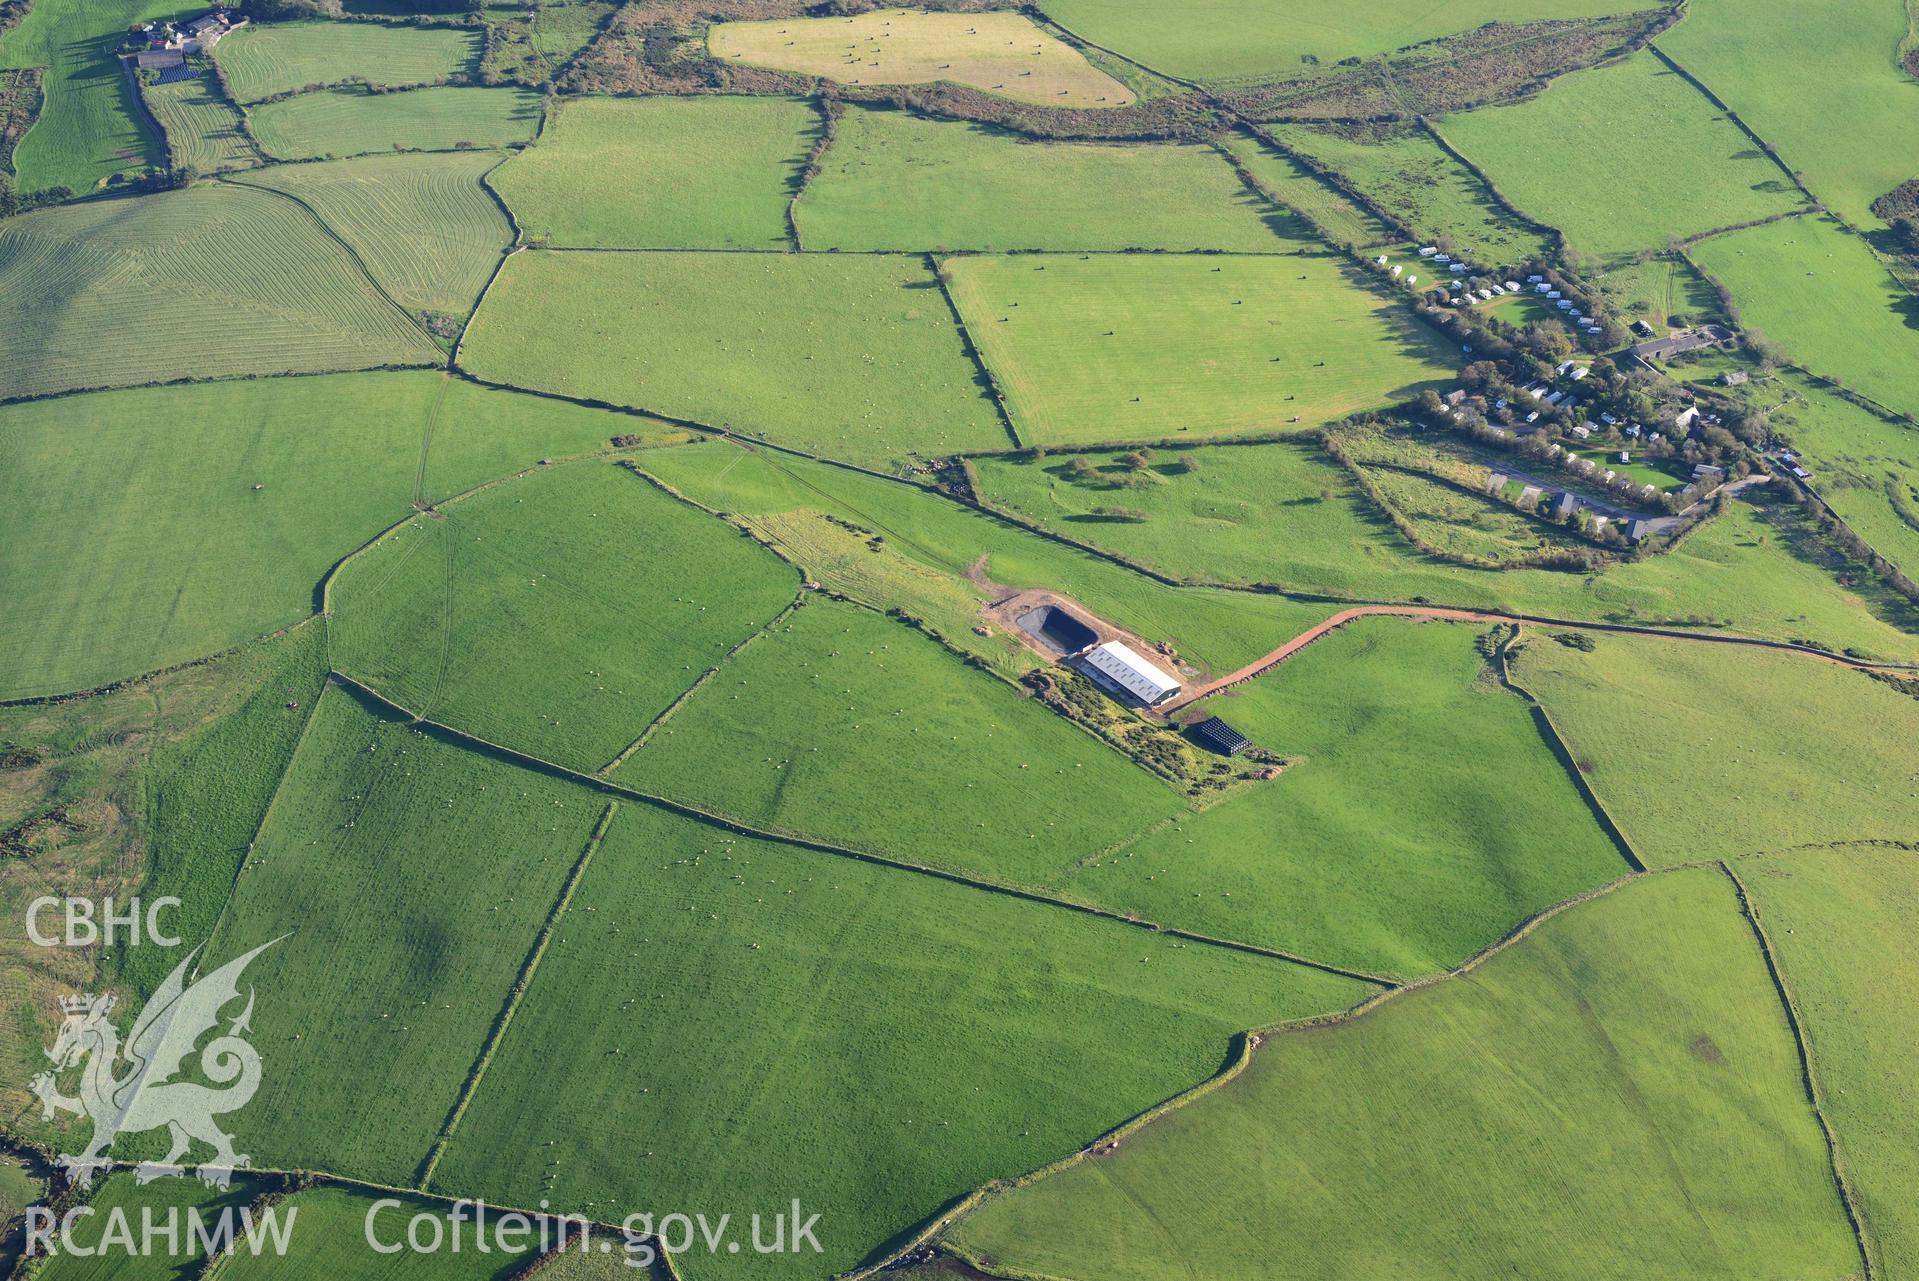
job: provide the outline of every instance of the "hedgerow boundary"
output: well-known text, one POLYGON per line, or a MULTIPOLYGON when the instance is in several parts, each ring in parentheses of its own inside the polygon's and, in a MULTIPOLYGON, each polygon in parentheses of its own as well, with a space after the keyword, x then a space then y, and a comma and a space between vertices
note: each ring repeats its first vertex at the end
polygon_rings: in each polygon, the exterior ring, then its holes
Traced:
POLYGON ((1808 1104, 1824 1138, 1831 1175, 1860 1256, 1865 1281, 1873 1281, 1879 1273, 1852 1187, 1847 1165, 1824 1109, 1823 1092, 1797 1007, 1755 904, 1730 862, 1721 858, 1716 864, 1732 884, 1743 916, 1749 925, 1793 1039, 1808 1104))
POLYGON ((417 1187, 426 1190, 446 1149, 484 1079, 495 1052, 508 1031, 519 1006, 531 984, 558 923, 568 909, 578 887, 616 815, 619 801, 609 800, 539 930, 451 1110, 439 1134, 419 1168, 417 1187))

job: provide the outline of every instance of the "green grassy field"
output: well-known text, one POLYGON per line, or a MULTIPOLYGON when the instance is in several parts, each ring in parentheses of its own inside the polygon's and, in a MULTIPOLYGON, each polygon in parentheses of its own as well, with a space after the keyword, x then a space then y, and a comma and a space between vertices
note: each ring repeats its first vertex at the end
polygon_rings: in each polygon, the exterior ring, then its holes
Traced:
POLYGON ((434 83, 469 73, 477 63, 481 46, 479 33, 454 27, 431 27, 354 22, 291 22, 251 24, 220 41, 213 53, 232 93, 243 104, 319 86, 355 81, 385 88, 434 83))
MULTIPOLYGON (((1642 262, 1630 262, 1604 272, 1593 282, 1626 324, 1642 319, 1660 333, 1668 323, 1695 323, 1709 319, 1721 319, 1719 301, 1707 285, 1682 259, 1661 255, 1642 262)), ((1535 296, 1529 293, 1519 297, 1530 302, 1535 296)))
POLYGON ((881 250, 1014 250, 1217 249, 1256 252, 1283 251, 1318 243, 1299 220, 1245 189, 1217 151, 1201 145, 1032 143, 988 126, 928 120, 905 112, 848 106, 838 124, 835 140, 795 210, 803 242, 808 249, 881 250))
MULTIPOLYGON (((139 1187, 130 1171, 108 1175, 89 1202, 95 1213, 76 1218, 72 1241, 90 1254, 66 1253, 41 1261, 33 1270, 34 1277, 54 1281, 175 1281, 198 1274, 205 1266, 203 1252, 188 1230, 187 1212, 194 1208, 211 1224, 225 1211, 238 1216, 258 1194, 258 1188, 243 1178, 224 1192, 213 1191, 196 1181, 170 1178, 139 1187), (164 1226, 170 1211, 178 1214, 181 1230, 177 1248, 169 1245, 164 1235, 156 1236, 150 1254, 137 1251, 144 1214, 164 1226), (129 1249, 125 1237, 107 1238, 108 1224, 118 1221, 129 1225, 135 1247, 129 1249)), ((259 1237, 262 1248, 270 1248, 264 1228, 259 1237)))
MULTIPOLYGON (((454 1217, 445 1203, 419 1198, 392 1198, 400 1204, 376 1206, 387 1194, 368 1190, 319 1185, 297 1191, 280 1203, 280 1213, 296 1215, 291 1247, 283 1254, 237 1254, 219 1274, 237 1281, 294 1281, 319 1275, 349 1281, 509 1281, 529 1266, 538 1246, 505 1249, 490 1208, 482 1240, 477 1240, 473 1211, 464 1209, 454 1217), (417 1217, 437 1218, 442 1246, 432 1253, 405 1248, 410 1224, 417 1217)), ((435 1238, 435 1227, 419 1226, 416 1239, 430 1244, 435 1238)), ((528 1242, 536 1241, 537 1226, 523 1234, 528 1242)), ((504 1244, 516 1244, 519 1238, 509 1235, 504 1244)))
POLYGON ((459 349, 460 364, 481 377, 534 389, 637 406, 851 460, 882 465, 913 453, 935 455, 1004 444, 1007 439, 929 269, 917 258, 671 253, 621 254, 526 252, 510 258, 459 349))
POLYGON ((0 39, 0 68, 46 67, 42 83, 43 100, 37 120, 17 146, 11 159, 20 191, 34 191, 63 186, 84 194, 118 175, 135 173, 162 160, 159 140, 141 116, 135 90, 114 53, 130 23, 192 12, 168 0, 36 0, 13 30, 0 39))
POLYGON ((548 121, 536 145, 520 153, 491 179, 529 238, 565 247, 634 248, 788 248, 787 206, 821 122, 816 108, 798 99, 702 96, 689 98, 587 99, 563 101, 548 121))
POLYGON ((1232 257, 1206 255, 1079 258, 967 257, 945 260, 952 294, 1025 440, 1050 445, 1305 430, 1353 412, 1403 402, 1446 376, 1452 361, 1439 341, 1337 259, 1310 256, 1232 257))
POLYGON ((1361 468, 1391 510, 1410 523, 1428 546, 1438 549, 1442 556, 1456 556, 1505 567, 1551 551, 1575 549, 1585 545, 1581 540, 1547 522, 1528 516, 1486 496, 1462 491, 1426 475, 1388 467, 1368 466, 1361 468))
POLYGON ((423 372, 248 381, 108 393, 0 408, 0 546, 32 549, 32 555, 0 555, 0 593, 13 607, 0 614, 0 699, 83 689, 210 653, 297 621, 314 611, 316 585, 338 559, 407 515, 414 500, 433 501, 552 455, 588 452, 634 424, 566 404, 485 389, 423 372))
POLYGON ((1085 1163, 984 1205, 951 1233, 966 1248, 1019 1273, 1145 1281, 1176 1277, 1586 1278, 1656 1275, 1749 1280, 1855 1276, 1858 1257, 1804 1093, 1792 1036, 1729 882, 1704 869, 1642 881, 1556 918, 1467 978, 1409 993, 1337 1028, 1277 1034, 1237 1081, 1133 1135, 1115 1156, 1085 1163))
POLYGON ((1044 0, 1045 14, 1076 34, 1168 74, 1210 82, 1261 81, 1310 74, 1314 66, 1389 52, 1407 45, 1465 31, 1491 21, 1511 22, 1600 16, 1630 12, 1640 6, 1632 0, 1393 0, 1359 9, 1335 0, 1305 0, 1288 8, 1281 22, 1264 0, 1203 0, 1173 10, 1146 0, 1044 0))
POLYGON ((1905 1276, 1919 1266, 1919 1216, 1907 1191, 1918 1177, 1919 1104, 1910 1075, 1899 1068, 1919 1031, 1914 939, 1919 928, 1919 865, 1909 850, 1835 849, 1797 853, 1788 858, 1746 860, 1737 870, 1753 896, 1809 1040, 1812 1063, 1822 1088, 1822 1110, 1831 1126, 1866 1224, 1866 1235, 1879 1275, 1905 1276))
POLYGON ((1521 209, 1564 232, 1573 246, 1612 259, 1663 247, 1671 240, 1784 212, 1804 203, 1786 176, 1695 89, 1649 53, 1641 52, 1622 62, 1565 77, 1525 103, 1446 117, 1439 125, 1450 142, 1482 168, 1521 209))
POLYGON ((1898 3, 1859 5, 1846 0, 1814 0, 1756 10, 1738 0, 1695 0, 1682 23, 1659 39, 1660 47, 1708 85, 1797 170, 1816 194, 1857 225, 1878 226, 1868 206, 1879 196, 1914 176, 1911 153, 1919 131, 1912 84, 1896 62, 1908 20, 1898 3))
POLYGON ((610 464, 587 462, 506 483, 411 522, 345 566, 331 587, 334 664, 417 714, 578 770, 593 771, 610 761, 703 672, 795 598, 799 585, 795 572, 724 524, 610 464))
POLYGON ((1396 238, 1393 231, 1341 192, 1302 167, 1290 157, 1237 132, 1222 139, 1222 144, 1263 187, 1318 226, 1335 243, 1360 247, 1383 244, 1396 238))
POLYGON ((676 1262, 692 1277, 816 1276, 845 1269, 978 1184, 1047 1162, 1216 1070, 1235 1030, 1350 1005, 1367 993, 1363 985, 1246 954, 1166 940, 1143 930, 912 874, 723 834, 640 805, 622 805, 555 932, 524 999, 432 1183, 436 1190, 525 1203, 544 1197, 610 1218, 666 1205, 702 1206, 709 1217, 778 1213, 797 1197, 819 1220, 824 1255, 682 1254, 676 1262))
POLYGON ((529 950, 604 807, 601 800, 571 785, 436 742, 404 726, 369 715, 350 695, 331 688, 320 700, 207 952, 207 966, 280 938, 248 967, 246 977, 258 993, 251 1042, 271 1066, 251 1103, 231 1115, 257 1166, 323 1169, 388 1184, 411 1184, 456 1100, 529 950), (363 1103, 368 1081, 378 1081, 386 1106, 372 1111, 363 1103))
POLYGON ((1769 409, 1774 430, 1790 440, 1813 477, 1811 485, 1857 533, 1896 565, 1919 568, 1919 428, 1891 422, 1848 401, 1811 379, 1786 371, 1754 393, 1755 402, 1769 409))
POLYGON ((1919 307, 1861 240, 1824 218, 1791 219, 1700 243, 1690 251, 1697 262, 1728 287, 1741 310, 1744 324, 1781 346, 1795 362, 1903 413, 1919 416, 1919 307))
POLYGON ((436 346, 371 286, 342 248, 293 202, 263 192, 220 186, 34 212, 0 224, 0 399, 77 389, 227 375, 322 371, 433 362, 436 346))
POLYGON ((244 180, 291 194, 314 210, 354 250, 386 291, 411 312, 425 316, 464 320, 515 235, 505 215, 480 181, 501 159, 497 153, 475 152, 441 155, 376 156, 330 163, 278 166, 244 180))
POLYGON ((1919 701, 1858 672, 1798 656, 1640 638, 1600 637, 1589 654, 1533 634, 1515 663, 1514 678, 1542 701, 1597 793, 1644 861, 1653 866, 1853 838, 1919 838, 1919 787, 1907 745, 1919 731, 1919 701))
POLYGON ((507 146, 532 140, 539 128, 542 101, 538 95, 520 88, 429 87, 401 92, 370 94, 354 89, 327 90, 284 99, 253 108, 250 113, 254 132, 264 150, 276 160, 301 160, 403 150, 444 151, 507 146))
POLYGON ((1899 611, 1872 612, 1877 599, 1840 584, 1829 569, 1800 555, 1805 527, 1787 510, 1736 504, 1666 554, 1584 575, 1545 570, 1486 571, 1422 556, 1404 540, 1333 462, 1309 443, 1203 448, 1156 454, 1148 483, 1124 489, 1110 487, 1121 466, 1118 454, 1086 454, 1093 478, 1075 478, 1072 457, 1053 455, 1038 461, 982 458, 974 461, 982 499, 1033 522, 1187 580, 1268 585, 1366 600, 1405 599, 1596 620, 1666 622, 1695 619, 1774 639, 1808 638, 1906 661, 1919 656, 1919 645, 1898 625, 1899 611), (1121 505, 1147 515, 1143 522, 1115 522, 1094 516, 1096 507, 1121 505), (1191 456, 1197 469, 1180 471, 1178 459, 1191 456))
POLYGON ((796 18, 720 23, 708 29, 708 45, 715 57, 853 84, 917 84, 946 80, 1042 106, 1077 107, 1121 106, 1135 100, 1129 87, 1088 63, 1080 52, 1016 12, 938 13, 896 7, 841 17, 796 18))
MULTIPOLYGON (((951 592, 972 591, 980 602, 1017 588, 1044 588, 1078 600, 1101 617, 1153 644, 1170 643, 1182 662, 1216 675, 1234 670, 1335 612, 1333 605, 1241 592, 1171 589, 1103 558, 1019 529, 925 490, 722 442, 651 451, 642 459, 646 470, 708 506, 740 514, 764 532, 815 511, 875 531, 890 555, 866 555, 878 568, 866 591, 852 590, 843 576, 835 587, 882 608, 902 601, 901 587, 927 575, 951 592)), ((1002 635, 980 637, 967 626, 947 624, 938 606, 907 595, 902 607, 942 624, 948 640, 1013 675, 1033 668, 1040 660, 1002 635)))
POLYGON ((195 78, 147 87, 143 90, 145 102, 164 131, 172 167, 202 174, 257 166, 263 159, 247 135, 240 113, 221 93, 211 71, 195 78))
POLYGON ((751 825, 1025 886, 1045 882, 1076 859, 1125 842, 1186 809, 1172 788, 1017 690, 969 668, 925 636, 866 610, 822 602, 803 609, 735 656, 612 777, 630 786, 726 814, 751 825))
POLYGON ((1443 242, 1453 252, 1485 266, 1518 264, 1547 254, 1546 238, 1527 228, 1500 206, 1481 181, 1440 148, 1432 138, 1418 129, 1406 128, 1376 136, 1362 133, 1350 136, 1331 128, 1281 125, 1271 130, 1292 148, 1345 175, 1366 197, 1396 214, 1427 242, 1443 242))
POLYGON ((1501 689, 1474 647, 1483 627, 1373 618, 1358 621, 1306 649, 1270 674, 1201 704, 1265 748, 1294 762, 1280 778, 1250 788, 1115 852, 1085 862, 1055 886, 1057 893, 1219 937, 1246 941, 1376 973, 1418 976, 1457 964, 1535 911, 1624 873, 1628 866, 1601 831, 1519 698, 1501 689))

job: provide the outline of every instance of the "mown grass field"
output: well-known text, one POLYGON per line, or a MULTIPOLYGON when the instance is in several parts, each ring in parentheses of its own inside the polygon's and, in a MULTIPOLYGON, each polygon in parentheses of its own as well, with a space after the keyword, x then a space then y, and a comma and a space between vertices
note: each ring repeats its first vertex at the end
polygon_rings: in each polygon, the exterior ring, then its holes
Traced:
POLYGON ((491 179, 529 238, 564 247, 624 248, 788 248, 787 208, 808 152, 821 126, 815 107, 798 99, 705 96, 692 98, 588 99, 565 101, 553 112, 536 144, 511 160, 491 179))
POLYGON ((280 938, 247 968, 258 995, 251 1042, 271 1066, 250 1105, 232 1114, 233 1131, 245 1136, 256 1166, 323 1169, 386 1184, 411 1184, 452 1108, 543 922, 605 805, 577 787, 437 742, 408 727, 370 715, 351 695, 331 688, 321 697, 207 952, 209 965, 280 938), (368 1081, 378 1081, 387 1106, 371 1111, 363 1103, 368 1081))
POLYGON ((1281 21, 1263 0, 1204 0, 1174 9, 1146 0, 1044 0, 1045 14, 1076 34, 1168 74, 1210 82, 1265 81, 1312 74, 1314 67, 1389 52, 1414 43, 1470 30, 1490 21, 1513 22, 1600 16, 1630 12, 1640 6, 1632 0, 1394 0, 1358 9, 1336 0, 1308 0, 1289 6, 1281 21))
POLYGON ((257 166, 263 158, 245 133, 244 123, 237 109, 222 95, 210 71, 195 78, 146 87, 143 91, 145 103, 163 129, 171 162, 176 169, 188 169, 200 174, 257 166))
POLYGON ((1259 257, 1199 255, 1079 258, 965 257, 944 260, 952 294, 1024 440, 1047 446, 1306 430, 1356 411, 1404 402, 1446 376, 1453 363, 1440 342, 1336 259, 1310 256, 1259 257))
POLYGON ((1919 647, 1897 623, 1902 614, 1859 582, 1844 587, 1829 568, 1800 555, 1808 531, 1784 508, 1735 505, 1664 554, 1583 576, 1545 570, 1488 571, 1423 556, 1407 543, 1330 459, 1309 443, 1283 443, 1158 452, 1148 481, 1121 489, 1111 484, 1124 470, 1119 453, 1085 454, 1094 475, 1083 480, 1073 476, 1074 457, 1053 454, 1042 460, 976 459, 981 498, 1026 519, 1183 579, 1238 584, 1270 583, 1292 590, 1368 600, 1425 598, 1433 602, 1599 620, 1679 622, 1688 618, 1774 639, 1812 638, 1835 648, 1852 647, 1901 661, 1919 657, 1919 647), (1146 516, 1142 522, 1099 518, 1096 508, 1122 506, 1146 516), (1178 460, 1191 456, 1196 470, 1181 471, 1178 460))
POLYGON ((1395 232, 1340 191, 1310 172, 1288 156, 1248 136, 1235 133, 1222 139, 1222 143, 1264 189, 1269 190, 1281 201, 1310 220, 1337 244, 1362 247, 1382 244, 1395 239, 1395 232))
POLYGON ((1417 977, 1458 964, 1534 912, 1625 873, 1627 865, 1596 823, 1519 698, 1501 689, 1476 648, 1482 626, 1365 618, 1321 639, 1272 672, 1199 706, 1293 763, 1278 779, 1248 787, 1194 816, 1078 867, 1054 887, 1064 895, 1218 937, 1254 943, 1374 973, 1417 977))
POLYGON ((826 1253, 680 1255, 678 1265, 691 1277, 814 1276, 845 1269, 986 1179, 1016 1174, 1066 1152, 1216 1069, 1237 1029, 1349 1006, 1367 993, 1363 985, 1251 955, 1166 940, 1143 930, 912 874, 727 835, 640 805, 623 804, 581 882, 432 1184, 437 1191, 483 1192, 494 1201, 587 1204, 606 1219, 671 1203, 770 1216, 798 1200, 824 1212, 816 1230, 826 1253))
POLYGON ((1869 228, 1880 224, 1869 208, 1873 200, 1914 175, 1910 158, 1919 123, 1912 84, 1897 65, 1908 16, 1898 4, 1859 6, 1844 0, 1815 0, 1755 9, 1736 0, 1700 0, 1689 5, 1686 19, 1659 39, 1660 47, 1698 77, 1803 174, 1810 188, 1850 221, 1869 228))
POLYGON ((708 29, 708 45, 715 57, 853 84, 916 84, 948 80, 1037 105, 1067 107, 1121 106, 1136 100, 1132 89, 1090 64, 1079 51, 1015 12, 935 13, 902 8, 877 10, 848 17, 790 18, 745 22, 722 22, 708 29))
POLYGON ((12 164, 20 191, 39 191, 63 185, 80 194, 91 191, 118 175, 130 175, 161 162, 159 140, 142 118, 134 89, 113 52, 131 23, 171 16, 181 10, 172 0, 48 0, 33 4, 15 27, 0 39, 0 68, 45 67, 39 117, 14 149, 12 164))
POLYGON ((1805 203, 1787 176, 1688 82, 1643 51, 1619 63, 1569 75, 1527 102, 1446 117, 1438 125, 1450 142, 1482 168, 1517 206, 1546 224, 1561 228, 1575 247, 1613 260, 1664 247, 1668 241, 1781 213, 1805 203))
POLYGON ((1919 1177, 1919 1104, 1910 1075, 1899 1068, 1919 1031, 1914 975, 1919 966, 1913 939, 1919 935, 1919 864, 1910 850, 1844 848, 1798 852, 1789 857, 1745 860, 1736 867, 1754 899, 1809 1040, 1812 1064, 1822 1087, 1822 1111, 1830 1123, 1863 1215, 1873 1261, 1883 1276, 1905 1275, 1919 1265, 1919 1215, 1906 1192, 1919 1177))
POLYGON ((918 258, 672 253, 525 252, 508 259, 458 352, 461 366, 484 378, 527 388, 635 406, 851 460, 882 465, 914 453, 933 455, 1002 445, 1008 440, 929 268, 918 258))
POLYGON ((880 250, 1111 250, 1131 248, 1276 252, 1317 244, 1309 228, 1244 187, 1218 152, 1203 145, 1035 143, 987 126, 929 120, 900 111, 848 106, 838 123, 835 140, 794 212, 807 249, 880 250))
POLYGON ((213 52, 229 88, 239 102, 248 103, 319 86, 354 81, 385 88, 434 83, 469 73, 477 64, 480 51, 480 33, 458 28, 352 22, 301 22, 253 23, 221 40, 213 52))
POLYGON ((1919 780, 1909 748, 1919 730, 1919 700, 1864 674, 1804 657, 1643 638, 1598 637, 1590 654, 1531 633, 1514 666, 1515 679, 1541 700, 1596 792, 1645 863, 1655 865, 1862 838, 1919 838, 1919 780))
POLYGON ((434 362, 437 347, 368 283, 348 254, 294 203, 276 195, 219 185, 142 198, 36 211, 0 225, 0 399, 77 389, 227 375, 322 371, 434 362))
POLYGON ((1484 184, 1437 145, 1427 133, 1413 128, 1347 135, 1335 127, 1273 126, 1272 131, 1295 150, 1340 173, 1377 204, 1397 214, 1427 242, 1445 241, 1453 252, 1487 267, 1515 265, 1548 253, 1546 238, 1527 228, 1500 206, 1484 184))
POLYGON ((1702 242, 1691 249, 1694 260, 1728 287, 1741 310, 1744 325, 1780 345, 1795 362, 1906 415, 1919 415, 1919 307, 1860 239, 1825 218, 1799 218, 1702 242))
POLYGON ((538 95, 520 88, 429 87, 394 93, 369 94, 356 89, 326 90, 274 101, 251 109, 252 127, 263 148, 275 159, 292 160, 339 157, 400 150, 443 151, 507 146, 532 140, 539 128, 542 101, 538 95))
POLYGON ((1641 881, 1555 918, 1471 975, 1407 994, 1337 1027, 1272 1036, 1238 1080, 1134 1134, 1113 1157, 1086 1162, 986 1204, 951 1232, 960 1245, 1018 1272, 1142 1281, 1194 1275, 1213 1277, 1581 1278, 1648 1274, 1745 1281, 1855 1275, 1859 1261, 1804 1092, 1792 1035, 1729 882, 1701 869, 1641 881))
POLYGON ((565 403, 490 391, 423 372, 248 381, 108 393, 0 408, 0 546, 0 594, 13 606, 0 614, 0 699, 84 689, 214 652, 295 622, 314 611, 316 586, 336 561, 405 516, 416 497, 429 502, 553 455, 587 452, 606 444, 603 418, 565 403))
MULTIPOLYGON (((324 1185, 300 1189, 279 1203, 279 1214, 295 1216, 290 1248, 283 1254, 239 1252, 224 1266, 220 1275, 242 1281, 293 1281, 321 1275, 343 1281, 506 1281, 522 1272, 539 1252, 536 1243, 505 1250, 491 1208, 479 1242, 471 1209, 453 1215, 446 1203, 422 1198, 390 1198, 399 1204, 379 1205, 386 1193, 324 1185), (442 1247, 432 1253, 406 1248, 407 1233, 415 1217, 438 1218, 442 1247)), ((430 1244, 435 1238, 435 1228, 421 1225, 415 1239, 430 1244)), ((537 1226, 524 1233, 527 1243, 537 1242, 537 1226)))
POLYGON ((865 609, 819 602, 800 610, 733 657, 614 776, 617 782, 731 816, 749 825, 1027 886, 1049 880, 1075 859, 1127 840, 1186 809, 1181 797, 1166 784, 1005 682, 972 670, 929 638, 865 609))
POLYGON ((331 586, 331 632, 335 664, 413 712, 535 756, 587 772, 607 764, 726 651, 769 621, 798 593, 798 575, 737 531, 611 464, 590 461, 508 482, 409 523, 347 565, 331 586))
POLYGON ((313 209, 354 250, 378 282, 401 305, 424 318, 462 320, 470 313, 503 254, 514 238, 513 229, 494 198, 481 186, 482 176, 502 161, 498 153, 476 152, 439 155, 374 156, 336 162, 274 167, 244 179, 292 195, 313 209))
MULTIPOLYGON (((834 586, 878 606, 896 602, 909 611, 945 623, 940 610, 956 591, 971 590, 982 600, 1006 590, 1041 587, 1076 599, 1101 617, 1151 642, 1172 644, 1182 662, 1218 675, 1236 669, 1335 612, 1331 605, 1242 592, 1166 589, 1152 580, 1104 559, 1009 525, 938 495, 816 463, 718 442, 651 451, 643 457, 645 469, 705 505, 742 515, 758 529, 771 529, 807 512, 822 513, 875 532, 901 563, 879 554, 866 557, 878 566, 867 593, 853 589, 861 570, 843 567, 834 586), (896 590, 920 572, 931 571, 947 588, 936 595, 907 595, 896 590)), ((1039 659, 1021 646, 1009 655, 1005 636, 980 637, 967 627, 946 626, 945 638, 1014 675, 1038 665, 1039 659)))

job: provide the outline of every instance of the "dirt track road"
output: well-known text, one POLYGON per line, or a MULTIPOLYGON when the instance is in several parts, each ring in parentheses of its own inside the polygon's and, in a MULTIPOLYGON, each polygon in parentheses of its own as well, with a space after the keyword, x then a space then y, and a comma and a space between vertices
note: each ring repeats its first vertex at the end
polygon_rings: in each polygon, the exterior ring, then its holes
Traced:
POLYGON ((1206 684, 1191 687, 1157 709, 1165 717, 1194 701, 1261 675, 1325 635, 1358 618, 1370 616, 1397 616, 1473 622, 1530 624, 1630 634, 1703 643, 1747 646, 1789 652, 1861 670, 1913 671, 1912 665, 1864 661, 1798 644, 1745 636, 1692 632, 1628 624, 1567 620, 1547 617, 1411 605, 1367 605, 1344 610, 1291 639, 1250 664, 1206 684))

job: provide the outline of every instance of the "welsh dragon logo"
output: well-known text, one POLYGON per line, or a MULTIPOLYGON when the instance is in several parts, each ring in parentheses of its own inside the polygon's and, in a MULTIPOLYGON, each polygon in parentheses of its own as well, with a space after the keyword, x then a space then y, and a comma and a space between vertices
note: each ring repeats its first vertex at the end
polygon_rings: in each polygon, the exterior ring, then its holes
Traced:
POLYGON ((182 1160, 194 1140, 214 1148, 213 1157, 198 1164, 196 1173, 209 1187, 226 1188, 234 1171, 250 1164, 213 1118, 247 1105, 261 1079, 261 1057, 243 1037, 249 1030, 255 995, 249 987, 244 1009, 199 1052, 198 1067, 213 1086, 175 1079, 202 1036, 218 1028, 222 1009, 239 995, 239 977, 248 964, 277 939, 244 954, 188 985, 187 972, 199 950, 195 949, 171 973, 136 1017, 123 1048, 110 1016, 115 1003, 112 995, 84 995, 60 999, 65 1018, 48 1056, 54 1066, 30 1083, 48 1120, 61 1111, 89 1117, 94 1122, 91 1142, 81 1155, 61 1154, 59 1164, 77 1185, 86 1186, 112 1162, 107 1155, 119 1135, 166 1127, 172 1148, 160 1162, 144 1162, 136 1169, 138 1182, 187 1173, 182 1160), (62 1094, 56 1082, 56 1075, 83 1064, 76 1098, 62 1094))

